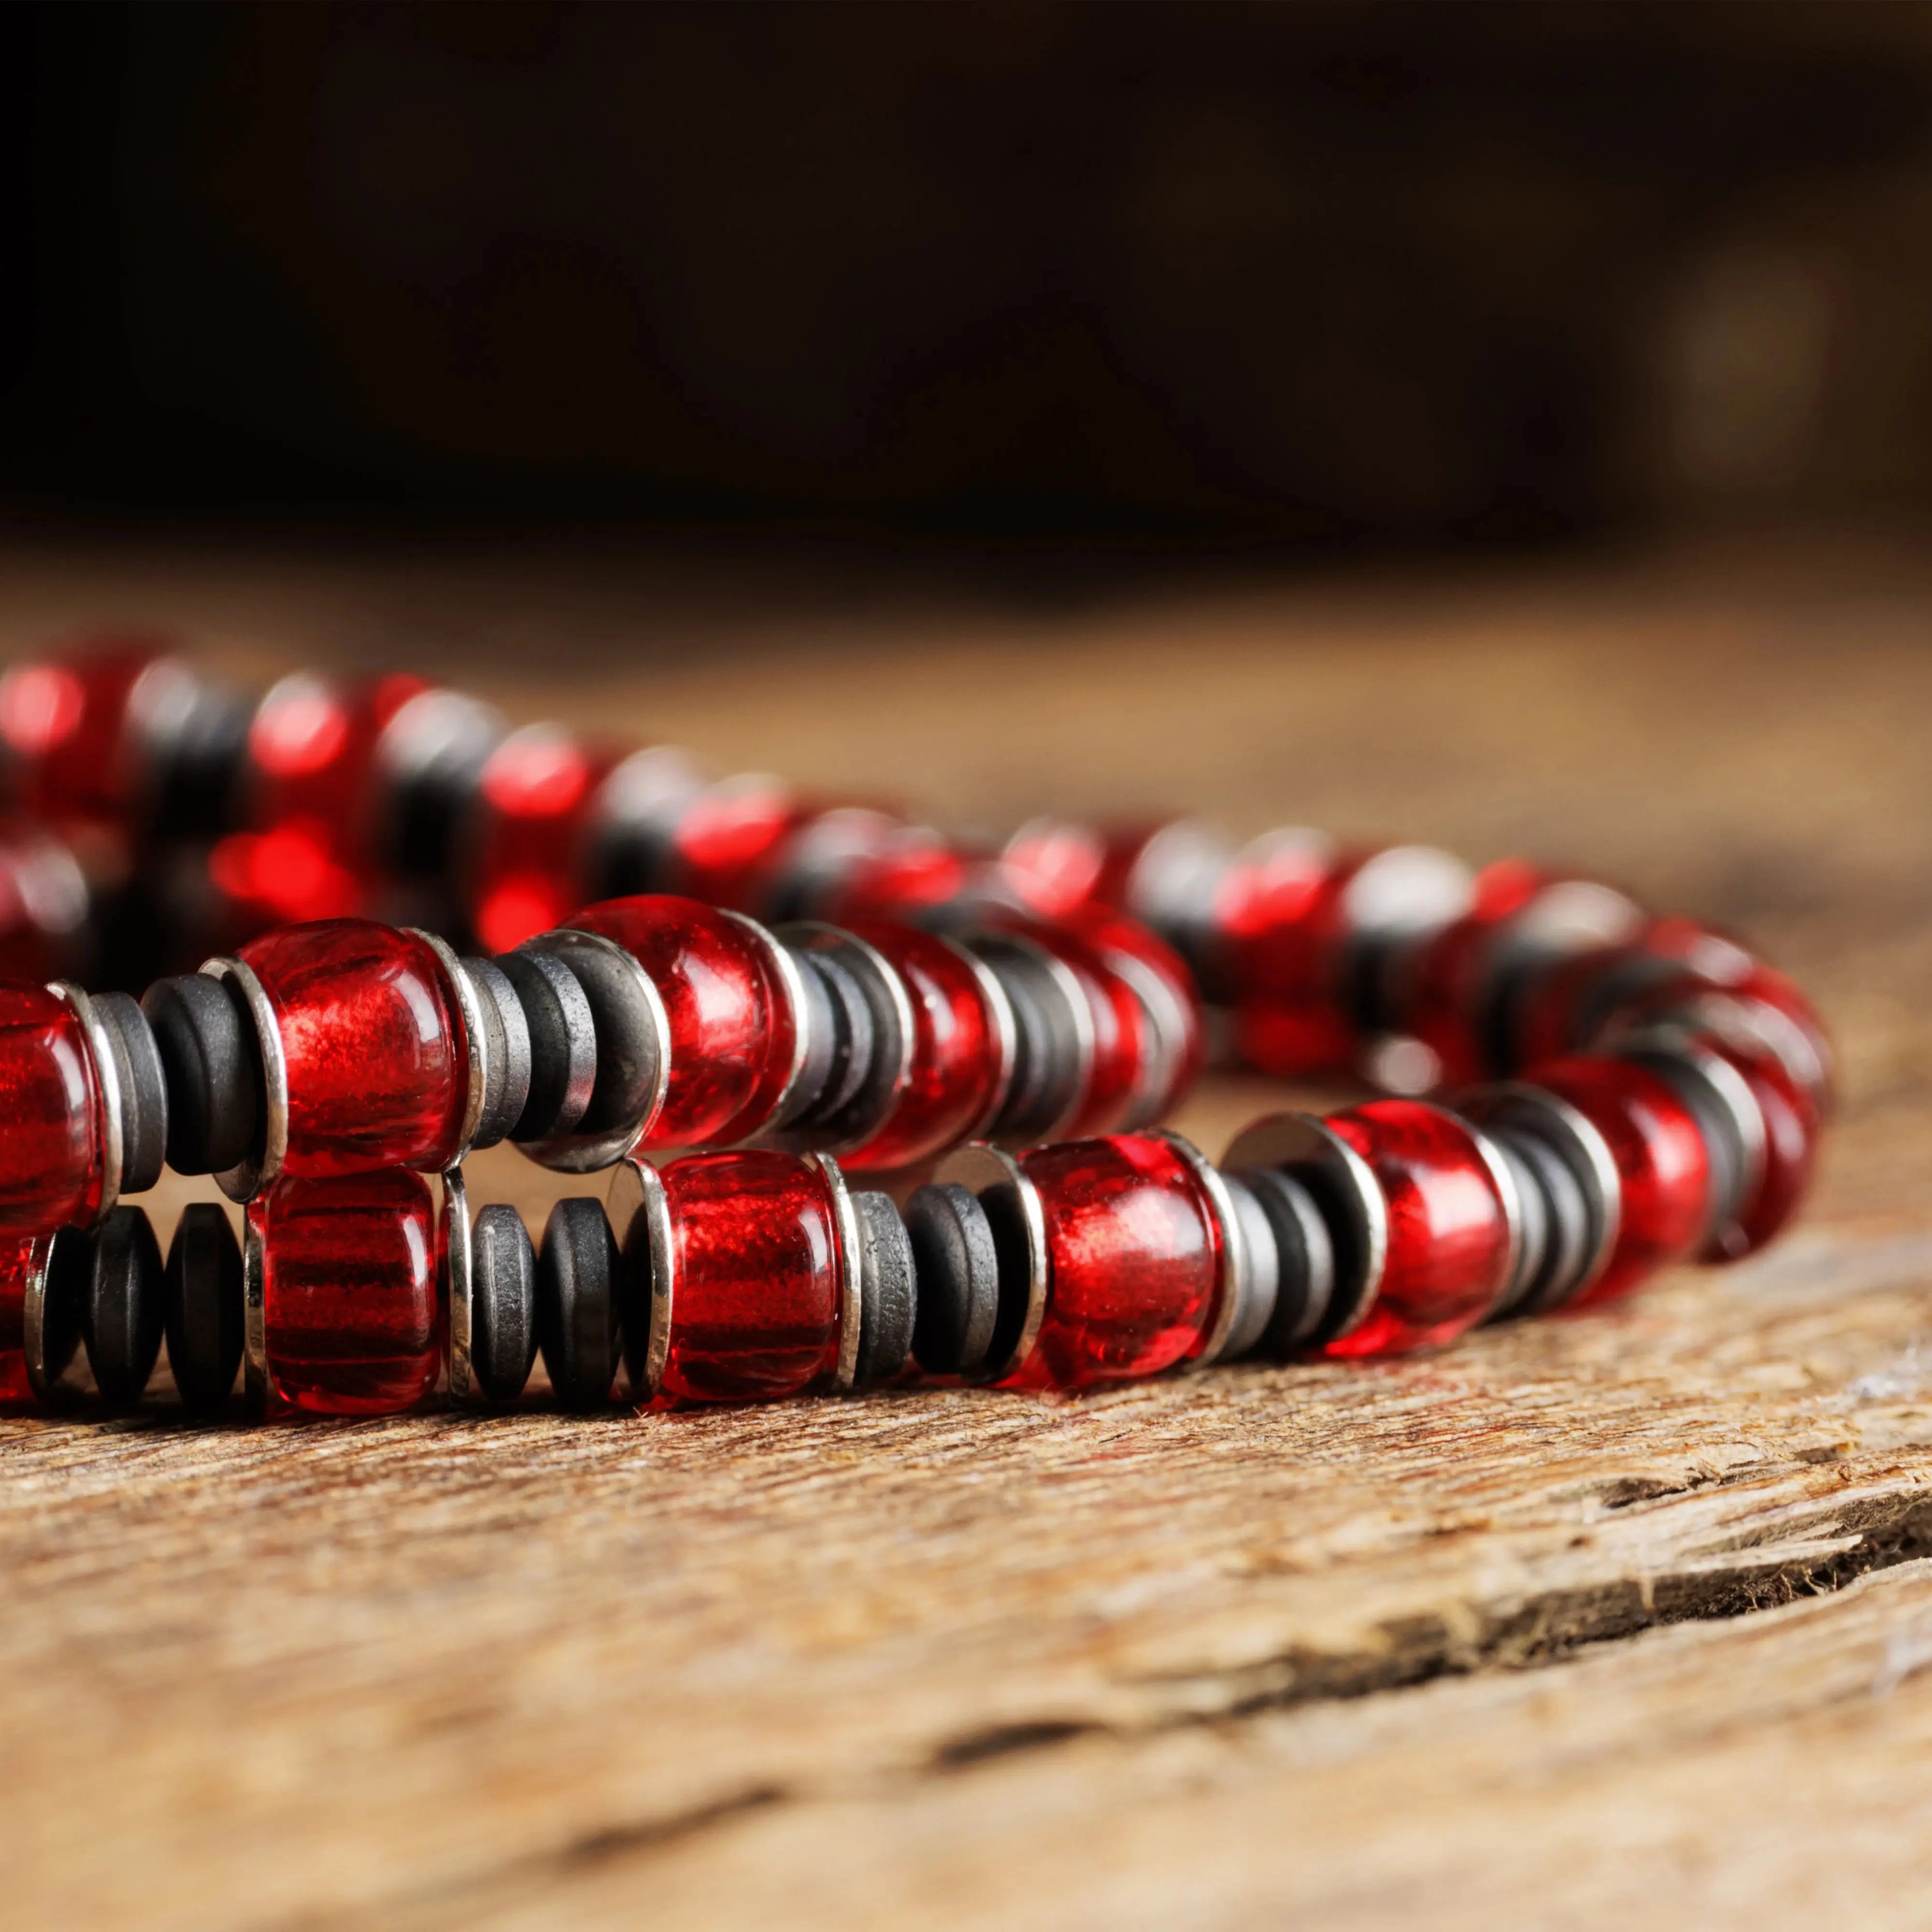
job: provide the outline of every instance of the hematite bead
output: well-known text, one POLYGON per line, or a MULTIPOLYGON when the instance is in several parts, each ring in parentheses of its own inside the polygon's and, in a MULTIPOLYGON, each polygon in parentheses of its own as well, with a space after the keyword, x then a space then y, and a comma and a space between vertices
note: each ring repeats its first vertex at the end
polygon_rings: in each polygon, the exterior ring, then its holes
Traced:
MULTIPOLYGON (((1315 1196, 1294 1174, 1271 1168, 1240 1168, 1224 1175, 1245 1228, 1251 1225, 1243 1209, 1250 1202, 1266 1231, 1266 1238, 1251 1234, 1250 1258, 1272 1262, 1271 1291, 1258 1313, 1239 1319, 1239 1336, 1231 1338, 1224 1359, 1252 1349, 1278 1360, 1310 1345, 1321 1328, 1333 1298, 1336 1271, 1335 1245, 1315 1196)), ((1263 1281, 1257 1269, 1256 1298, 1262 1299, 1263 1281)))
POLYGON ((471 1291, 470 1358, 472 1374, 483 1400, 496 1406, 512 1402, 524 1390, 535 1359, 538 1345, 536 1262, 527 1230, 518 1211, 505 1204, 492 1204, 479 1210, 470 1235, 471 1291))
POLYGON ((581 1412, 603 1408, 610 1403, 620 1348, 618 1249, 603 1207, 594 1200, 574 1197, 557 1201, 549 1214, 536 1266, 536 1327, 542 1358, 559 1405, 581 1412))
POLYGON ((142 1209, 124 1204, 110 1211, 91 1237, 92 1252, 81 1323, 89 1364, 101 1396, 110 1404, 127 1404, 138 1401, 152 1372, 165 1328, 167 1294, 161 1254, 148 1216, 142 1209))
POLYGON ((892 1378, 903 1371, 910 1351, 916 1322, 918 1286, 912 1250, 903 1221, 889 1196, 860 1191, 850 1196, 859 1232, 862 1323, 854 1386, 861 1389, 892 1378))
POLYGON ((243 1270, 242 1252, 226 1212, 216 1204, 202 1202, 184 1208, 170 1245, 165 1273, 165 1327, 170 1367, 183 1404, 191 1413, 212 1414, 222 1408, 233 1391, 245 1344, 243 1270))
POLYGON ((167 1093, 166 1160, 177 1172, 190 1175, 225 1172, 245 1160, 258 1136, 262 1103, 262 1075, 254 1030, 233 982, 197 973, 159 980, 148 988, 141 1004, 153 1036, 167 1093))
POLYGON ((514 990, 524 1018, 530 1056, 527 1100, 508 1137, 518 1143, 548 1138, 575 1131, 588 1106, 596 1076, 597 1040, 592 1010, 583 988, 561 961, 542 951, 518 951, 500 955, 494 962, 514 990))
POLYGON ((999 1267, 992 1228, 980 1202, 966 1187, 954 1184, 931 1184, 918 1189, 909 1199, 903 1216, 915 1266, 919 1291, 912 1349, 920 1366, 930 1375, 971 1375, 985 1362, 999 1307, 999 1267))

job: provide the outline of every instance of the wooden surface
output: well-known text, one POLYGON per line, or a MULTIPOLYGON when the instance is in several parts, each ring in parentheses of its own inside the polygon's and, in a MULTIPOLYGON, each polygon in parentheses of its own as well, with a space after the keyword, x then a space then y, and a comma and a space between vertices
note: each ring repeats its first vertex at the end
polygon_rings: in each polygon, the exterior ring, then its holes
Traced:
MULTIPOLYGON (((1005 824, 1038 808, 1200 807, 1248 829, 1286 820, 1561 856, 1753 934, 1819 992, 1843 1050, 1845 1112, 1802 1230, 1744 1268, 1675 1276, 1620 1312, 1488 1333, 1420 1361, 1220 1371, 1065 1403, 956 1392, 657 1418, 455 1420, 187 1431, 161 1402, 131 1420, 0 1424, 0 1802, 8 1847, 0 1922, 197 1928, 583 1924, 879 1926, 1908 1925, 1932 1920, 1932 578, 1901 555, 1780 545, 1632 562, 1383 583, 1169 584, 1046 601, 822 558, 753 571, 624 555, 342 559, 17 549, 0 584, 0 648, 24 651, 68 623, 123 614, 178 622, 233 668, 407 659, 491 692, 520 718, 549 714, 691 742, 718 763, 915 798, 950 820, 1005 824)), ((1276 1090, 1222 1079, 1182 1119, 1212 1152, 1276 1090)), ((544 1185, 512 1156, 488 1157, 474 1185, 541 1214, 544 1185)))

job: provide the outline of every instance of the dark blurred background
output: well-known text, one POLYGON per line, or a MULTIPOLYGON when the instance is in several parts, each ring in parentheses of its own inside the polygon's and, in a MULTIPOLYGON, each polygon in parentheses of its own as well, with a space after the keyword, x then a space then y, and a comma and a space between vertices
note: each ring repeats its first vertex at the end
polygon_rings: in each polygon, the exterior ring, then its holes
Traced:
POLYGON ((0 497, 16 518, 258 518, 406 526, 635 521, 1299 546, 1537 540, 1718 519, 1858 517, 1932 502, 1932 11, 1918 5, 801 4, 9 7, 0 17, 0 497))

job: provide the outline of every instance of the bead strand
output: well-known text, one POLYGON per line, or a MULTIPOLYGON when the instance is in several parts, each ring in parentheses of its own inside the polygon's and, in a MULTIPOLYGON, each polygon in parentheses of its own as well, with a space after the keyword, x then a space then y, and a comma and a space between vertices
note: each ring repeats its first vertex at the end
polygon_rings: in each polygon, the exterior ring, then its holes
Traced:
POLYGON ((1552 1062, 1535 1080, 1472 1089, 1452 1108, 1397 1096, 1327 1115, 1273 1114, 1243 1130, 1216 1168, 1170 1132, 1121 1133, 1011 1151, 979 1142, 957 1150, 905 1200, 852 1188, 831 1156, 763 1147, 618 1164, 608 1202, 560 1202, 534 1249, 513 1210, 488 1205, 472 1217, 460 1166, 445 1174, 439 1210, 423 1178, 404 1170, 278 1179, 248 1205, 242 1252, 218 1210, 186 1210, 166 1264, 139 1209, 121 1206, 96 1227, 21 1244, 24 1382, 45 1397, 80 1343, 104 1398, 137 1397, 166 1330, 189 1406, 218 1407, 242 1358, 257 1408, 364 1415, 415 1407, 440 1385, 464 1405, 497 1408, 516 1401, 539 1353, 561 1406, 756 1401, 936 1377, 1018 1389, 1070 1390, 1246 1358, 1361 1357, 1442 1346, 1479 1323, 1590 1306, 1622 1294, 1671 1262, 1733 1255, 1772 1234, 1798 1191, 1743 1055, 1696 1036, 1661 1029, 1634 1036, 1618 1052, 1552 1062))

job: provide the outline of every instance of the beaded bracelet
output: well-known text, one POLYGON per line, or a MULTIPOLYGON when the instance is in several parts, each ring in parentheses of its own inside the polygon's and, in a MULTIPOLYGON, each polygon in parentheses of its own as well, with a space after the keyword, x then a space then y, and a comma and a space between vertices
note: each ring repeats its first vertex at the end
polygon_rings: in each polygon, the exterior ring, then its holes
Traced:
MULTIPOLYGON (((461 959, 439 938, 352 919, 273 933, 132 1000, 62 986, 0 992, 0 1083, 22 1125, 0 1187, 0 1226, 21 1236, 0 1289, 0 1387, 50 1396, 81 1341, 104 1396, 137 1395, 167 1330, 177 1383, 192 1406, 225 1400, 242 1355, 258 1404, 361 1414, 412 1406, 444 1378, 458 1400, 513 1397, 541 1344, 554 1388, 573 1406, 608 1400, 621 1342, 635 1400, 746 1400, 892 1378, 905 1366, 1015 1386, 1070 1387, 1263 1348, 1359 1354, 1440 1343, 1483 1318, 1606 1299, 1667 1259, 1746 1252, 1782 1224, 1802 1190, 1829 1089, 1825 1038, 1801 995, 1729 940, 1683 922, 1645 922, 1621 894, 1510 864, 1470 876, 1426 848, 1339 856, 1300 832, 1229 851, 1185 821, 1111 840, 1074 826, 1031 826, 993 860, 953 853, 873 813, 796 812, 705 872, 705 794, 638 779, 649 752, 608 762, 604 786, 574 788, 574 848, 595 796, 596 849, 674 858, 720 896, 923 913, 953 936, 891 923, 764 929, 740 914, 659 896, 602 904, 494 959, 461 959), (1239 1138, 1218 1175, 1181 1142, 1137 1133, 1175 1099, 1200 1056, 1191 988, 1176 955, 1108 902, 1156 922, 1233 1012, 1250 1058, 1283 1071, 1359 1058, 1399 1086, 1531 1062, 1535 1084, 1480 1089, 1452 1114, 1408 1099, 1264 1124, 1239 1138), (510 1210, 466 1215, 461 1156, 504 1136, 568 1172, 623 1162, 612 1220, 583 1201, 561 1203, 536 1255, 510 1210), (249 1202, 243 1252, 217 1209, 189 1209, 164 1268, 146 1217, 116 1202, 157 1175, 162 1156, 249 1202), (1020 1154, 975 1146, 906 1203, 848 1190, 838 1165, 906 1168, 988 1127, 1014 1149, 1054 1135, 1123 1132, 1020 1154), (635 1152, 757 1139, 766 1145, 649 1166, 635 1152), (1546 1060, 1605 1036, 1613 1054, 1546 1060), (440 1214, 415 1168, 444 1174, 440 1214)), ((13 673, 0 698, 23 798, 63 819, 224 789, 186 782, 203 687, 167 659, 13 673)), ((370 698, 360 721, 291 728, 287 686, 266 700, 239 742, 274 776, 261 746, 322 745, 306 773, 344 826, 365 812, 341 748, 355 744, 389 822, 506 828, 542 788, 493 782, 529 763, 527 734, 461 761, 421 756, 426 716, 475 719, 473 701, 417 688, 370 698)))

